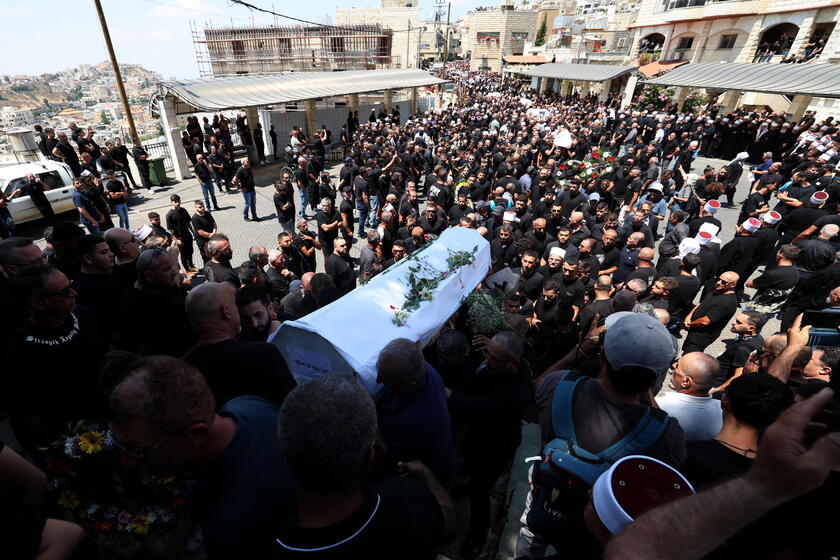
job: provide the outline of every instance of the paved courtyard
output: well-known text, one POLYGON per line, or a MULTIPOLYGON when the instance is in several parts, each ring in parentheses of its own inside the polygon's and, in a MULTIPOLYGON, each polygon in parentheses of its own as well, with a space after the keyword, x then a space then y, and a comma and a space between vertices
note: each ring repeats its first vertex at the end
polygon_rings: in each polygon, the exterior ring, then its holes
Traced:
MULTIPOLYGON (((232 264, 237 265, 246 260, 249 247, 256 245, 264 246, 269 249, 276 248, 276 238, 280 230, 273 204, 273 183, 284 166, 276 162, 255 168, 258 216, 262 219, 258 222, 244 222, 242 215, 243 199, 240 193, 223 194, 217 193, 217 199, 221 210, 213 212, 219 231, 229 236, 234 254, 232 264)), ((150 211, 156 211, 163 217, 170 208, 169 199, 170 194, 180 194, 184 208, 192 213, 194 200, 202 199, 200 188, 195 178, 179 182, 170 179, 169 184, 150 197, 145 197, 141 194, 133 195, 130 205, 129 218, 132 230, 148 222, 147 215, 150 211)), ((739 207, 730 209, 722 208, 717 214, 723 225, 723 230, 719 236, 724 243, 733 238, 739 207)), ((40 239, 38 244, 45 245, 42 236, 43 222, 25 224, 18 228, 18 234, 40 239)), ((693 171, 700 172, 707 165, 719 167, 728 163, 722 160, 699 158, 694 162, 693 171)), ((747 173, 743 173, 735 200, 739 203, 746 195, 748 187, 747 173)), ((719 339, 706 350, 711 355, 716 356, 723 352, 724 346, 719 339)), ((778 327, 778 320, 773 320, 764 328, 763 333, 773 333, 778 327)), ((326 167, 337 178, 340 163, 331 163, 326 167)), ((356 242, 351 249, 351 255, 357 257, 362 243, 356 242)), ((323 271, 323 256, 317 251, 319 271, 323 271)), ((72 220, 76 218, 72 212, 60 217, 65 220, 72 220)), ((317 227, 313 219, 309 219, 310 229, 314 231, 317 227)), ((300 207, 299 198, 296 202, 296 210, 300 207)), ((200 259, 196 254, 195 261, 200 265, 200 259)), ((138 189, 137 193, 145 193, 144 189, 138 189)), ((723 336, 728 337, 728 330, 723 336)))

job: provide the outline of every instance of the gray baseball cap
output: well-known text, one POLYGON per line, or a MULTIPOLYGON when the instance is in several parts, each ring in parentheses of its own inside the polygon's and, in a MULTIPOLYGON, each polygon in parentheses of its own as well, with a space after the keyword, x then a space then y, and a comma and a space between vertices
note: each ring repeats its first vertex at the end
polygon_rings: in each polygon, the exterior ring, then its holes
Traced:
POLYGON ((674 345, 671 335, 661 323, 650 315, 630 312, 618 312, 610 315, 605 322, 606 331, 604 339, 604 350, 607 361, 616 370, 626 367, 640 367, 649 369, 658 375, 665 371, 672 365, 675 355, 674 345))

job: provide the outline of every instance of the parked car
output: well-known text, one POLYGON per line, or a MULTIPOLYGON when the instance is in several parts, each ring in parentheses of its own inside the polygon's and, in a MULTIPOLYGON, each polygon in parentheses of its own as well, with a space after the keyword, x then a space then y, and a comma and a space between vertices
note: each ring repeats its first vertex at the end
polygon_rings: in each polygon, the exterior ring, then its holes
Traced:
MULTIPOLYGON (((48 189, 45 194, 56 214, 76 210, 72 199, 73 187, 73 175, 69 166, 60 162, 46 160, 42 161, 4 167, 0 167, 0 191, 8 197, 27 181, 26 176, 29 172, 41 179, 48 189)), ((7 203, 15 224, 20 224, 41 218, 41 213, 34 205, 28 196, 19 196, 7 203)))

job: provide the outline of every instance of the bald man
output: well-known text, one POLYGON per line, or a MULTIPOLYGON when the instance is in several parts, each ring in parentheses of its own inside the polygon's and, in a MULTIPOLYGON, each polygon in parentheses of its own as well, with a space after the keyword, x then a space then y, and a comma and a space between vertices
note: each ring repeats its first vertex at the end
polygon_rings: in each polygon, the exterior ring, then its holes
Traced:
POLYGON ((318 308, 316 303, 310 292, 310 282, 315 273, 313 272, 307 272, 302 275, 299 283, 292 281, 289 287, 289 294, 281 300, 280 305, 282 312, 292 316, 296 319, 304 316, 318 308))
POLYGON ((274 345, 264 342, 253 342, 237 340, 240 329, 240 318, 236 302, 236 289, 228 283, 205 283, 193 289, 186 298, 186 309, 198 339, 197 345, 186 353, 183 358, 203 374, 215 398, 217 410, 222 408, 229 400, 242 395, 252 395, 261 397, 279 406, 290 390, 295 387, 295 382, 280 352, 274 345))
POLYGON ((628 282, 633 279, 642 279, 647 285, 648 290, 651 288, 658 277, 658 272, 654 265, 653 261, 655 257, 654 249, 645 247, 639 250, 637 258, 637 265, 636 269, 628 275, 627 280, 628 282))
POLYGON ((713 438, 722 428, 722 414, 720 402, 708 395, 718 375, 719 365, 715 358, 700 352, 686 353, 674 363, 670 385, 673 392, 658 395, 656 401, 659 408, 678 420, 685 433, 685 440, 704 440, 713 438))
POLYGON ((700 304, 694 307, 684 320, 684 324, 688 331, 683 347, 683 353, 696 352, 701 352, 718 338, 723 329, 735 313, 738 307, 738 301, 735 288, 739 280, 738 274, 728 270, 717 277, 715 284, 715 290, 708 295, 700 304))
POLYGON ((617 282, 625 282, 631 273, 636 269, 638 262, 638 256, 645 238, 644 234, 639 232, 635 232, 630 234, 625 245, 620 252, 618 268, 613 275, 613 280, 617 282))

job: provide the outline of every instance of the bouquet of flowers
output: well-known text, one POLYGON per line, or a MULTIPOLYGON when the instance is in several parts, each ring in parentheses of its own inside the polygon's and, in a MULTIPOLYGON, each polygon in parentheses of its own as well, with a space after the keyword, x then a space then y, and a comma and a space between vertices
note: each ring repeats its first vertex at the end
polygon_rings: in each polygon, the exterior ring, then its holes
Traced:
POLYGON ((132 557, 143 548, 149 551, 162 548, 163 556, 171 555, 171 550, 182 546, 187 512, 187 497, 183 486, 175 477, 164 478, 139 474, 121 468, 115 442, 107 429, 81 421, 73 426, 47 450, 46 469, 48 476, 48 489, 56 494, 57 503, 67 520, 80 524, 102 546, 124 557, 132 557))
POLYGON ((564 163, 560 164, 559 168, 565 178, 558 182, 559 186, 565 188, 570 184, 572 178, 576 178, 582 181, 587 181, 593 179, 597 179, 614 171, 616 158, 607 152, 594 148, 591 154, 591 158, 586 160, 568 160, 564 163))

